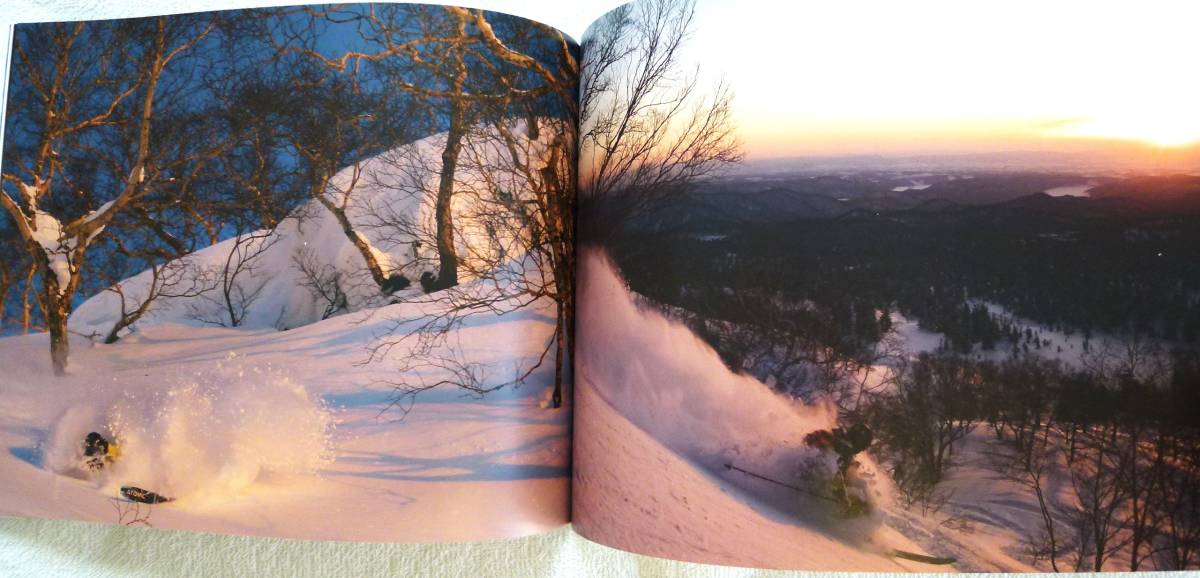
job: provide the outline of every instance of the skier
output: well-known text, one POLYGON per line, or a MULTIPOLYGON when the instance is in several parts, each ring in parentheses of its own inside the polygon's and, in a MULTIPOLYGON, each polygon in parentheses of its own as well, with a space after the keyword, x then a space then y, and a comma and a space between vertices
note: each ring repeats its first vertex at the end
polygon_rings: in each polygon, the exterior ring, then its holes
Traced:
MULTIPOLYGON (((89 471, 98 472, 108 467, 121 456, 120 445, 109 440, 99 433, 92 431, 85 437, 83 447, 84 464, 89 471)), ((174 501, 169 497, 134 486, 121 486, 120 491, 121 495, 131 501, 149 504, 158 504, 174 501)))
POLYGON ((806 444, 821 450, 830 449, 837 455, 837 472, 831 483, 831 491, 834 496, 843 506, 844 513, 848 516, 857 516, 867 513, 869 506, 865 484, 857 475, 860 464, 854 459, 857 454, 869 448, 873 438, 870 428, 860 422, 846 428, 835 428, 831 431, 827 430, 820 430, 809 433, 805 438, 806 444))
POLYGON ((844 470, 852 463, 855 455, 867 449, 873 440, 872 432, 867 426, 861 423, 857 423, 846 429, 838 428, 833 429, 832 444, 832 449, 838 456, 839 467, 844 470))
POLYGON ((111 442, 99 433, 92 431, 85 438, 83 451, 84 463, 89 471, 97 472, 103 469, 120 457, 120 447, 115 443, 111 442))

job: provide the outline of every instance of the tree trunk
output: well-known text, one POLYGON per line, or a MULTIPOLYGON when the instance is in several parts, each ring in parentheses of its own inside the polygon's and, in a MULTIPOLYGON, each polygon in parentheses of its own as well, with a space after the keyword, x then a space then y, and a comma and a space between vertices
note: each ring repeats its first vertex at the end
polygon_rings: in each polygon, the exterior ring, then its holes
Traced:
POLYGON ((0 272, 0 328, 4 327, 5 323, 4 323, 7 313, 7 307, 4 305, 8 303, 8 293, 13 284, 6 271, 4 272, 0 272))
MULTIPOLYGON (((345 204, 338 206, 326 196, 325 192, 328 186, 329 178, 323 178, 312 185, 311 196, 316 199, 329 210, 339 224, 348 240, 352 243, 363 259, 372 278, 383 292, 390 286, 389 281, 370 246, 364 238, 355 230, 346 213, 345 204)), ((357 182, 360 168, 356 163, 354 169, 355 173, 352 181, 357 182)), ((350 194, 350 190, 346 190, 345 196, 350 194)))
POLYGON ((565 341, 564 336, 564 308, 562 303, 559 303, 557 308, 555 340, 556 340, 555 351, 555 379, 554 388, 552 396, 552 408, 558 408, 562 407, 564 372, 565 341))
POLYGON ((57 284, 53 282, 46 283, 46 321, 50 336, 51 357, 54 374, 58 376, 65 376, 69 354, 68 330, 67 326, 69 314, 68 305, 69 301, 62 296, 57 294, 57 284))
POLYGON ((458 159, 465 130, 461 102, 452 101, 450 118, 451 122, 445 147, 442 153, 442 161, 436 205, 436 238, 440 264, 436 287, 440 290, 458 285, 458 262, 454 240, 454 229, 452 207, 454 188, 454 182, 458 159))
POLYGON ((29 268, 24 287, 22 301, 22 323, 23 333, 27 334, 31 331, 33 301, 31 298, 33 291, 36 268, 32 264, 29 268))
MULTIPOLYGON (((437 250, 439 254, 439 271, 435 286, 438 290, 456 286, 458 282, 458 261, 454 240, 454 229, 452 209, 452 202, 454 191, 454 181, 463 138, 466 132, 465 105, 463 94, 468 72, 466 67, 462 48, 457 46, 454 50, 454 67, 452 81, 452 92, 455 96, 450 97, 449 124, 446 143, 442 153, 442 164, 439 176, 439 183, 435 209, 437 250)), ((466 17, 460 14, 457 33, 461 36, 466 36, 466 17)))

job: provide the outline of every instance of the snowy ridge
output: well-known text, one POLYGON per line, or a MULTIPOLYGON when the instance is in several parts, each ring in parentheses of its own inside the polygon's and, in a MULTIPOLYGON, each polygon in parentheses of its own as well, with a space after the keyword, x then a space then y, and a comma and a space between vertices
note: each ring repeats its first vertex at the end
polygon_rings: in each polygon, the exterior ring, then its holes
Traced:
MULTIPOLYGON (((342 170, 333 179, 327 197, 336 204, 346 203, 346 213, 359 238, 364 240, 386 275, 400 274, 410 282, 407 288, 392 294, 399 298, 421 292, 418 280, 423 273, 437 274, 438 266, 435 239, 435 196, 446 134, 442 133, 396 148, 342 170)), ((263 252, 252 261, 252 268, 236 279, 241 291, 259 294, 247 308, 242 327, 288 329, 320 321, 323 307, 303 284, 304 278, 294 261, 302 253, 341 275, 349 312, 387 304, 368 272, 361 253, 347 237, 334 215, 313 198, 298 208, 273 231, 258 231, 243 235, 242 253, 263 252)), ((511 153, 500 145, 496 129, 476 126, 465 137, 456 178, 452 208, 456 230, 456 243, 463 271, 459 280, 469 280, 472 272, 505 259, 517 262, 523 255, 510 253, 513 243, 488 224, 496 219, 498 196, 518 196, 528 191, 529 184, 494 167, 503 166, 511 153)), ((166 323, 205 324, 204 318, 216 316, 218 292, 210 292, 206 297, 161 298, 137 327, 166 323)), ((108 291, 95 295, 77 307, 70 318, 71 329, 82 334, 103 334, 113 325, 120 310, 120 296, 108 291)), ((238 245, 233 237, 184 257, 183 261, 201 273, 216 277, 238 245)), ((511 132, 522 140, 524 160, 536 163, 553 131, 543 130, 541 142, 526 139, 523 121, 514 123, 511 132)), ((152 276, 148 270, 120 283, 130 302, 143 299, 152 276)))

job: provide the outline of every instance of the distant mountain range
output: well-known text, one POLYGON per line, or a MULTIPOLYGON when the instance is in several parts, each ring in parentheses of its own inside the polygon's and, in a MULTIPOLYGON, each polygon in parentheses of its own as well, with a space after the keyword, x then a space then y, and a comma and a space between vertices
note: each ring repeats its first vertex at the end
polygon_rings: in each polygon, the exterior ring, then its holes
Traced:
POLYGON ((729 179, 702 187, 684 198, 671 201, 642 218, 636 226, 655 230, 702 234, 720 233, 733 223, 780 223, 810 219, 868 218, 939 213, 972 212, 1021 213, 1084 218, 1128 213, 1200 211, 1200 175, 1114 177, 1086 179, 1077 175, 1041 173, 982 174, 969 178, 944 174, 919 174, 920 188, 908 188, 898 184, 917 180, 913 175, 867 171, 845 175, 779 179, 765 182, 758 179, 729 179), (1080 192, 1076 195, 1050 195, 1061 187, 1080 192))
POLYGON ((903 155, 893 156, 881 155, 804 156, 754 159, 747 159, 733 174, 742 175, 799 172, 828 172, 852 170, 962 171, 967 170, 990 171, 1066 171, 1104 174, 1131 171, 1200 173, 1200 145, 1172 149, 1127 145, 1108 150, 1071 152, 1059 151, 1013 151, 978 153, 903 155))

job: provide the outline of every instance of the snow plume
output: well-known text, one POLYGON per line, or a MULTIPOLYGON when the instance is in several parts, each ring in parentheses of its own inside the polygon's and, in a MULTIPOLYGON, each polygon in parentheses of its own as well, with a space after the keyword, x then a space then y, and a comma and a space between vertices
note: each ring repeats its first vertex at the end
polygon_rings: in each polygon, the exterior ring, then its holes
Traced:
POLYGON ((89 431, 101 432, 120 446, 120 457, 100 476, 101 482, 114 496, 121 485, 133 485, 192 502, 209 502, 247 491, 255 483, 275 474, 313 473, 327 460, 331 418, 326 408, 300 385, 274 369, 249 367, 241 359, 232 355, 212 370, 148 394, 126 394, 106 404, 75 405, 67 409, 56 423, 46 455, 46 466, 57 472, 82 478, 81 453, 83 440, 89 431))
POLYGON ((752 493, 764 490, 762 483, 726 469, 728 463, 791 483, 798 483, 802 464, 816 452, 804 446, 803 439, 808 432, 833 427, 837 414, 830 406, 809 406, 776 393, 753 377, 730 372, 716 353, 685 326, 638 302, 603 252, 587 251, 581 261, 576 373, 582 387, 592 387, 623 416, 674 451, 717 476, 752 493))

